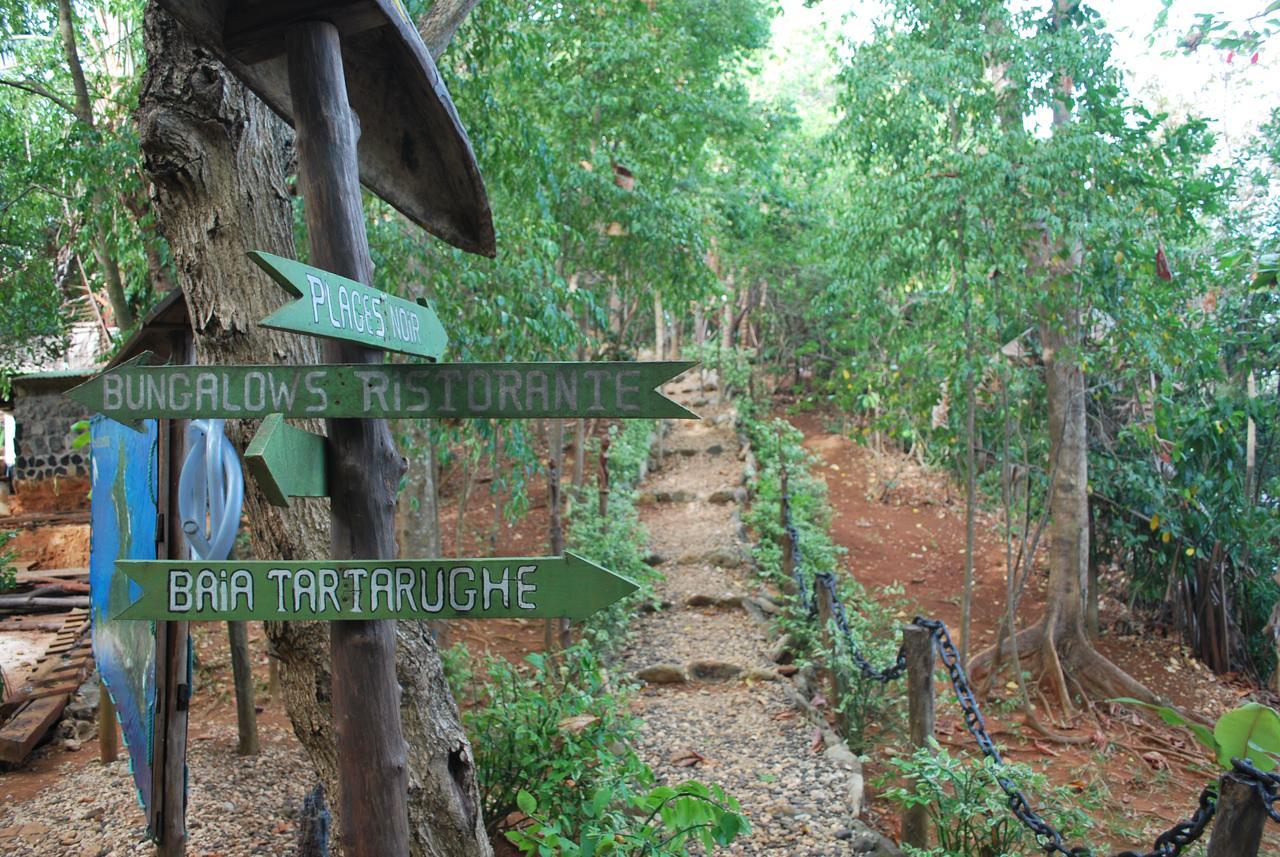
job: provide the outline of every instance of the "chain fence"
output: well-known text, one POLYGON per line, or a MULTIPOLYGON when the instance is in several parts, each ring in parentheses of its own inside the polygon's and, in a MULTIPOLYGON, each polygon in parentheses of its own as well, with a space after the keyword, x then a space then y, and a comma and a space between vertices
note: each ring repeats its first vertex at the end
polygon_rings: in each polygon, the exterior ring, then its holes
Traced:
MULTIPOLYGON (((1004 793, 1009 810, 1032 833, 1044 854, 1065 857, 1088 857, 1093 853, 1085 847, 1069 847, 1062 834, 1033 809, 1029 799, 1012 780, 998 772, 1004 761, 987 729, 979 703, 945 623, 939 620, 916 616, 912 623, 927 630, 947 671, 951 687, 963 714, 965 725, 983 755, 997 766, 996 782, 1004 793)), ((787 537, 792 579, 798 601, 810 619, 816 621, 820 615, 819 586, 828 592, 831 618, 852 661, 867 679, 887 684, 902 677, 908 668, 905 646, 899 646, 894 662, 884 669, 877 669, 864 655, 849 624, 846 612, 838 593, 838 581, 833 571, 812 571, 812 587, 807 579, 798 529, 792 521, 790 500, 784 479, 781 498, 782 524, 787 537)), ((1176 857, 1189 845, 1197 841, 1212 822, 1217 809, 1218 783, 1212 781, 1202 790, 1197 807, 1192 814, 1156 837, 1150 852, 1125 851, 1114 857, 1176 857)), ((1275 805, 1280 798, 1280 775, 1260 770, 1247 760, 1233 759, 1232 777, 1252 788, 1262 801, 1268 817, 1280 823, 1280 812, 1275 805)))

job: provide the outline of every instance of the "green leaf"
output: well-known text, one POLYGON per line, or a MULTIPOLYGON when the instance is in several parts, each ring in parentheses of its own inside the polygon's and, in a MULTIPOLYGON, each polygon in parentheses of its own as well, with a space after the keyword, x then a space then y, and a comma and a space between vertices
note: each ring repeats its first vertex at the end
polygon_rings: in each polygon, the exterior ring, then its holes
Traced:
POLYGON ((1245 758, 1264 771, 1276 769, 1277 761, 1271 756, 1280 752, 1280 714, 1263 704, 1251 702, 1221 716, 1214 727, 1214 735, 1218 743, 1218 762, 1225 768, 1230 767, 1232 758, 1245 758))
POLYGON ((518 792, 516 803, 519 809, 527 815, 532 815, 536 809, 536 800, 526 791, 522 789, 518 792))

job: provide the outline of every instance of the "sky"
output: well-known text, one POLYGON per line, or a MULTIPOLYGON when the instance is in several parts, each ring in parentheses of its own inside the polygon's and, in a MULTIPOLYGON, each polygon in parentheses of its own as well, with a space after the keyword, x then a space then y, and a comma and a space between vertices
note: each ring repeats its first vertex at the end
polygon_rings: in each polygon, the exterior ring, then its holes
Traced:
MULTIPOLYGON (((1280 35, 1264 46, 1254 63, 1250 55, 1229 57, 1227 52, 1204 47, 1189 55, 1177 48, 1177 41, 1191 29, 1197 12, 1210 11, 1241 21, 1266 6, 1263 0, 1172 0, 1167 29, 1153 35, 1152 30, 1163 4, 1160 0, 1087 0, 1104 18, 1116 39, 1115 59, 1127 74, 1131 96, 1151 109, 1168 111, 1173 115, 1196 114, 1210 120, 1219 137, 1218 157, 1226 161, 1280 103, 1280 35)), ((770 54, 764 59, 757 94, 790 93, 817 128, 830 123, 827 114, 833 93, 834 67, 827 52, 814 49, 815 43, 836 44, 841 33, 864 39, 869 33, 869 22, 880 5, 876 0, 824 0, 807 9, 802 0, 781 0, 782 13, 775 19, 770 54)))

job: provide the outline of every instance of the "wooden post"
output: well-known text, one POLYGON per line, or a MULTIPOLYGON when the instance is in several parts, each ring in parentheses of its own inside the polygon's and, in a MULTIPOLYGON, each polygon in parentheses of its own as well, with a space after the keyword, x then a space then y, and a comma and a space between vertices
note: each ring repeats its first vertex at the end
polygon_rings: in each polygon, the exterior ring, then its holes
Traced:
POLYGON ((227 625, 237 712, 238 738, 238 754, 243 755, 257 755, 260 750, 256 725, 255 694, 248 644, 247 624, 243 621, 227 621, 227 625))
POLYGON ((1268 817, 1262 800, 1251 786, 1238 780, 1233 774, 1227 773, 1220 778, 1218 803, 1214 825, 1208 845, 1207 857, 1257 857, 1268 817))
MULTIPOLYGON (((151 826, 157 841, 156 857, 184 857, 187 838, 185 822, 187 770, 186 765, 187 727, 191 692, 189 626, 186 621, 162 621, 156 623, 156 705, 153 746, 153 815, 151 826)), ((186 420, 170 419, 159 422, 158 434, 158 472, 164 476, 158 483, 158 506, 163 515, 163 530, 156 532, 163 541, 157 547, 159 555, 180 559, 189 555, 177 502, 181 463, 185 458, 186 420)), ((176 363, 190 363, 193 357, 189 341, 179 340, 173 345, 172 360, 176 363)))
MULTIPOLYGON (((909 740, 912 748, 928 748, 934 735, 935 719, 934 673, 935 653, 932 637, 927 628, 914 624, 903 627, 903 643, 907 660, 907 688, 909 712, 909 740)), ((913 806, 904 811, 902 821, 902 842, 923 849, 928 848, 929 834, 929 816, 927 806, 913 806)))
MULTIPOLYGON (((794 546, 787 526, 788 522, 787 510, 788 496, 788 471, 783 460, 780 475, 780 491, 779 522, 782 531, 781 540, 782 555, 781 560, 781 569, 783 574, 782 589, 793 596, 798 594, 793 581, 794 577, 794 546)), ((781 442, 779 438, 779 447, 781 451, 781 442)))
POLYGON ((119 743, 115 706, 108 692, 106 685, 100 681, 99 686, 98 731, 100 750, 100 760, 104 765, 116 761, 118 755, 119 743))
POLYGON ((599 481, 599 514, 602 521, 602 525, 607 531, 608 523, 608 505, 610 489, 610 482, 608 464, 608 454, 611 444, 610 437, 607 435, 602 438, 599 459, 600 476, 599 481))
MULTIPOLYGON (((549 538, 551 555, 560 556, 564 554, 564 534, 563 530, 561 478, 564 454, 563 419, 553 418, 548 422, 549 463, 548 476, 549 498, 549 538)), ((568 648, 572 640, 569 620, 562 618, 557 621, 558 633, 557 637, 558 647, 562 650, 568 648)))
MULTIPOLYGON (((821 637, 828 665, 825 671, 828 690, 827 695, 832 711, 836 711, 841 701, 849 695, 848 683, 837 662, 836 655, 839 641, 833 638, 830 628, 830 621, 834 613, 834 600, 831 592, 815 580, 818 609, 818 619, 821 631, 821 637)), ((843 713, 837 712, 836 724, 842 736, 848 734, 847 719, 843 713)))
MULTIPOLYGON (((337 745, 338 797, 343 853, 355 857, 380 857, 409 854, 407 751, 400 722, 400 689, 395 672, 395 630, 393 621, 331 621, 332 713, 337 745)), ((287 62, 294 115, 300 182, 313 265, 368 285, 373 280, 359 186, 355 118, 348 103, 338 28, 325 20, 293 24, 286 32, 287 62)), ((331 489, 330 545, 335 559, 396 556, 395 523, 396 487, 405 467, 384 420, 328 419, 331 489)), ((340 363, 382 363, 383 352, 350 342, 325 341, 325 361, 340 363)))

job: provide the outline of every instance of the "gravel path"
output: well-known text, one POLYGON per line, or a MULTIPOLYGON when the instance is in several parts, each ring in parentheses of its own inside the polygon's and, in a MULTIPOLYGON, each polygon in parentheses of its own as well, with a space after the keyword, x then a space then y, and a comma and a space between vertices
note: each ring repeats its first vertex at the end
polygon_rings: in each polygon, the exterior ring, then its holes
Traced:
MULTIPOLYGON (((241 757, 235 754, 236 734, 234 725, 210 728, 192 736, 189 747, 188 855, 229 857, 252 855, 293 855, 297 849, 294 819, 305 792, 313 785, 309 765, 294 737, 283 728, 259 723, 262 753, 255 757, 241 757)), ((104 765, 93 762, 80 766, 68 764, 56 784, 21 804, 0 806, 0 854, 12 857, 155 855, 155 847, 145 839, 145 821, 139 808, 127 760, 104 765)), ((50 746, 45 752, 60 752, 50 746)))
MULTIPOLYGON (((857 764, 837 751, 826 752, 814 726, 791 703, 786 679, 774 673, 765 630, 738 606, 706 606, 725 595, 749 595, 757 589, 741 559, 748 547, 738 542, 737 502, 710 503, 713 494, 739 488, 743 479, 737 441, 723 408, 693 405, 705 419, 697 423, 678 422, 666 438, 666 464, 642 486, 657 497, 641 509, 653 552, 666 559, 661 566, 667 578, 658 591, 670 607, 642 617, 622 660, 632 672, 662 664, 683 668, 686 675, 695 674, 697 662, 712 661, 740 672, 729 680, 648 684, 639 695, 636 706, 644 721, 638 752, 665 783, 677 783, 693 777, 720 785, 738 800, 750 818, 754 832, 735 843, 725 854, 848 855, 868 853, 861 836, 853 836, 849 792, 857 764), (660 500, 664 496, 695 495, 697 500, 660 500), (699 756, 705 759, 690 767, 675 763, 699 756)), ((688 404, 701 393, 685 388, 674 395, 688 404)))

